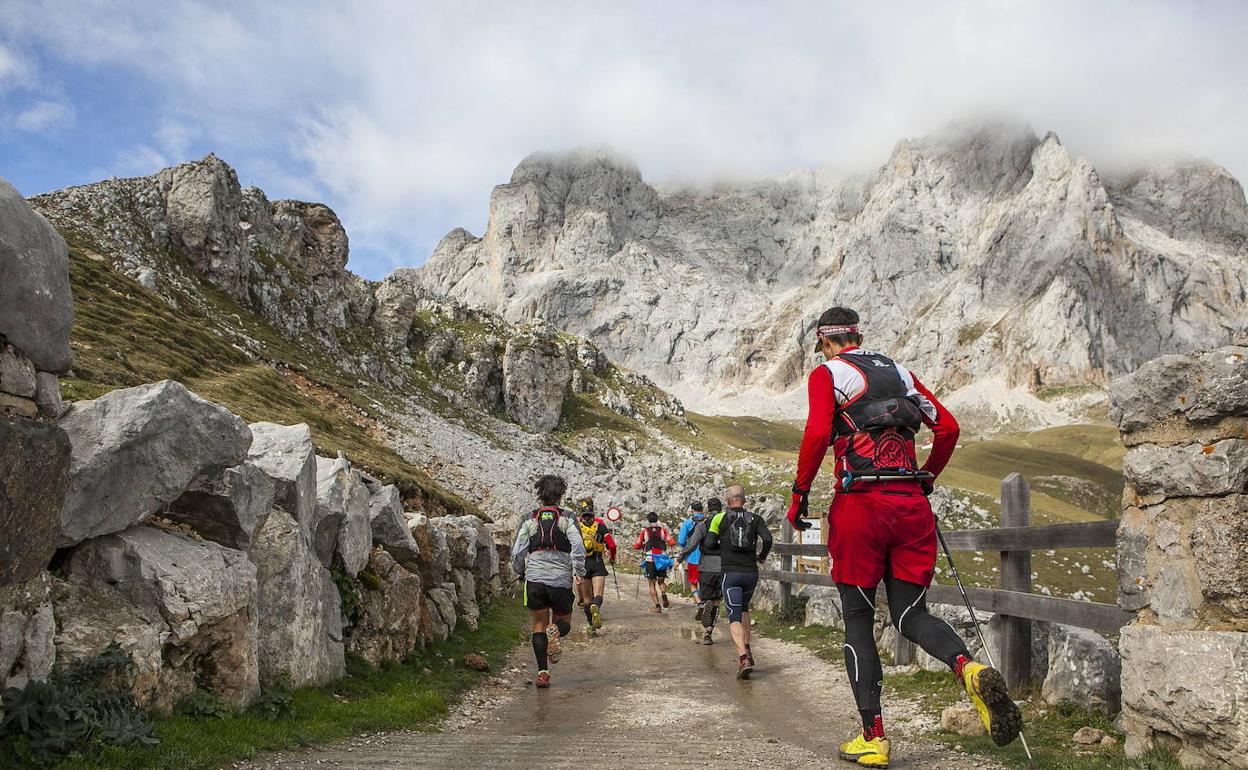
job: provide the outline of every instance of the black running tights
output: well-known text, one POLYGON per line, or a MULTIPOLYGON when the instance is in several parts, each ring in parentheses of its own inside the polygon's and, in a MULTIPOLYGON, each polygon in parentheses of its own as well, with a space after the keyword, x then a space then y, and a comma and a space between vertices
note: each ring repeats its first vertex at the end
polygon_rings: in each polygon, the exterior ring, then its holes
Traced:
MULTIPOLYGON (((876 590, 838 583, 845 628, 845 660, 847 671, 859 710, 865 716, 879 713, 883 673, 874 634, 875 602, 876 590)), ((884 582, 892 622, 901 634, 917 644, 930 655, 953 668, 959 655, 969 656, 964 642, 948 623, 928 613, 925 599, 926 587, 887 575, 884 582)))

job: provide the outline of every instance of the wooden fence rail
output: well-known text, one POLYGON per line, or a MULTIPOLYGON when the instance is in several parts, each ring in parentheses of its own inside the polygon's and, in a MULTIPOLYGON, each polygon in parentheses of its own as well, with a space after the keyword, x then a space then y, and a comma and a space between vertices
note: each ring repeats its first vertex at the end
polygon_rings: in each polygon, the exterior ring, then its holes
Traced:
MULTIPOLYGON (((1097 603, 1031 593, 1031 551, 1078 547, 1114 547, 1118 522, 1114 520, 1044 526, 1030 526, 1030 495, 1028 485, 1021 475, 1013 472, 1001 482, 1002 528, 952 531, 943 533, 951 551, 996 550, 1001 554, 1000 588, 966 588, 975 609, 1000 615, 999 638, 1000 668, 1011 686, 1031 680, 1031 621, 1038 620, 1091 629, 1106 634, 1116 633, 1135 616, 1113 604, 1097 603)), ((826 545, 791 543, 792 530, 786 525, 781 527, 781 541, 772 548, 780 557, 780 571, 764 571, 760 577, 779 581, 781 607, 791 600, 793 584, 835 586, 829 575, 794 571, 794 557, 826 557, 826 545)), ((955 585, 933 584, 926 595, 929 603, 962 606, 962 598, 955 585)), ((914 645, 899 635, 893 659, 900 664, 912 662, 914 645)))

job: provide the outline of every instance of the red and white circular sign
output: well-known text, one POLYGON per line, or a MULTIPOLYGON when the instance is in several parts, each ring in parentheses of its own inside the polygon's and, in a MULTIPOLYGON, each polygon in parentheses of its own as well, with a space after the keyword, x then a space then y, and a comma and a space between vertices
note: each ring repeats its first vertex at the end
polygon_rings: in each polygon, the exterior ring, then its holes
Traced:
POLYGON ((616 522, 620 520, 623 515, 618 507, 612 506, 606 512, 606 518, 612 522, 616 522))

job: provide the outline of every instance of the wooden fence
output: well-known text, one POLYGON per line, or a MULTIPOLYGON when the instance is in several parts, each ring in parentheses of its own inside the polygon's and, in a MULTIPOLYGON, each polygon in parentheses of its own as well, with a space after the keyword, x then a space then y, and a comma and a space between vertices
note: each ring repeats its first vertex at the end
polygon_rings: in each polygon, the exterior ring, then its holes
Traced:
MULTIPOLYGON (((1002 617, 998 664, 1010 686, 1031 681, 1032 620, 1038 620, 1091 629, 1106 634, 1114 634, 1134 617, 1116 605, 1032 594, 1031 552, 1036 550, 1116 546, 1117 519, 1044 526, 1030 526, 1030 490, 1022 475, 1013 472, 1001 482, 1001 528, 943 532, 951 551, 1000 551, 1000 588, 966 588, 975 610, 996 613, 1002 617)), ((792 543, 792 528, 782 524, 780 541, 773 549, 781 558, 781 570, 762 572, 762 577, 780 582, 780 601, 782 609, 791 599, 793 584, 835 586, 828 574, 801 573, 794 570, 794 557, 825 557, 827 553, 825 545, 792 543)), ((932 584, 926 598, 930 604, 964 605, 956 585, 951 584, 932 584)), ((913 644, 899 635, 893 661, 902 665, 913 661, 913 644)), ((938 563, 944 565, 943 554, 938 554, 938 563)))

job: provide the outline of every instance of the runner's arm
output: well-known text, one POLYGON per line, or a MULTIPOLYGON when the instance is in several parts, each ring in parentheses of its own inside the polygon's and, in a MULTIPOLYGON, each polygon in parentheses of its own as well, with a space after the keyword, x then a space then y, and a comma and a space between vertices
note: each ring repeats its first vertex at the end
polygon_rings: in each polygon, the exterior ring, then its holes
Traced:
POLYGON ((836 404, 832 378, 827 366, 818 366, 808 377, 808 415, 799 452, 797 471, 794 485, 795 489, 809 491, 824 459, 831 442, 833 417, 836 404))
POLYGON ((614 564, 617 554, 617 543, 611 531, 604 525, 605 532, 603 540, 608 550, 610 561, 614 564))
POLYGON ((676 540, 672 536, 669 530, 668 531, 665 527, 663 531, 665 542, 670 546, 676 546, 677 544, 676 540))
POLYGON ((579 579, 585 576, 585 559, 586 553, 583 540, 578 526, 569 518, 560 518, 565 533, 570 543, 573 574, 579 579))
POLYGON ((645 543, 645 532, 644 527, 638 534, 637 538, 633 545, 633 550, 642 550, 645 543))
POLYGON ((771 550, 773 543, 773 537, 766 523, 761 516, 754 516, 757 522, 759 539, 762 541, 762 548, 757 557, 757 561, 761 563, 765 561, 771 550))
POLYGON ((714 552, 719 548, 719 527, 724 515, 722 511, 713 518, 707 526, 703 546, 707 551, 714 552))
POLYGON ((912 375, 914 388, 921 400, 926 400, 932 409, 923 408, 923 421, 933 432, 933 446, 921 470, 931 473, 935 477, 943 471, 956 448, 960 432, 959 425, 954 417, 918 379, 912 375))
POLYGON ((529 520, 526 519, 517 530, 517 535, 511 550, 511 564, 513 573, 522 578, 525 572, 528 544, 530 536, 529 529, 529 520))
POLYGON ((683 548, 676 561, 682 561, 688 558, 690 554, 697 549, 704 539, 705 531, 705 526, 702 522, 695 526, 691 535, 687 538, 683 548))

